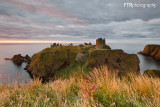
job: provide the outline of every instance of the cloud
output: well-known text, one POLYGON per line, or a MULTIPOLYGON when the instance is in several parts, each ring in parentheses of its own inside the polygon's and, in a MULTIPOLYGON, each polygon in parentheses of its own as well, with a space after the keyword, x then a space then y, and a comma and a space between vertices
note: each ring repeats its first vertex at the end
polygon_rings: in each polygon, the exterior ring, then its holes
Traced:
POLYGON ((80 19, 77 17, 75 17, 66 13, 65 11, 62 11, 52 3, 51 3, 47 0, 26 0, 28 1, 20 0, 6 0, 5 2, 11 6, 15 8, 17 8, 24 11, 35 14, 42 14, 50 16, 55 18, 59 18, 67 21, 70 23, 77 24, 85 24, 84 20, 80 19))
POLYGON ((99 37, 104 37, 110 41, 120 41, 120 40, 124 42, 129 41, 133 42, 133 40, 144 41, 144 39, 154 41, 160 40, 159 32, 160 26, 160 8, 158 0, 126 0, 86 0, 26 0, 28 1, 20 0, 0 0, 0 40, 52 40, 85 41, 92 41, 99 37), (147 9, 139 8, 124 8, 122 4, 126 2, 147 3, 156 3, 158 7, 154 8, 145 8, 147 9))

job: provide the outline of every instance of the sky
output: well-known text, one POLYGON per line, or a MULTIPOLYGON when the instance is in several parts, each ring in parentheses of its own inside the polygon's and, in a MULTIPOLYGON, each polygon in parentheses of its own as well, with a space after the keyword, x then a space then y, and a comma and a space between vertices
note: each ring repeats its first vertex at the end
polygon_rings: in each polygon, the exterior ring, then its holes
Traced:
POLYGON ((54 42, 52 41, 61 42, 85 42, 83 41, 90 42, 95 42, 95 39, 100 38, 98 37, 106 38, 106 41, 112 43, 159 43, 160 39, 160 0, 0 0, 0 43, 9 42, 54 42), (156 4, 156 8, 144 8, 138 7, 134 8, 124 7, 124 3, 150 4, 156 4))

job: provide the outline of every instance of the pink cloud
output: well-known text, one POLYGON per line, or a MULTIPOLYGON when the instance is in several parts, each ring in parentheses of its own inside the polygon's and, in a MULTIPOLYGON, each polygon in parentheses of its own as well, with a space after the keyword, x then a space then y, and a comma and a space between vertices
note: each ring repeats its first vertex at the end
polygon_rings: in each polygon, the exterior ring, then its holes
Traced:
POLYGON ((78 18, 74 16, 69 13, 68 13, 63 10, 63 11, 54 4, 50 2, 47 0, 26 0, 28 1, 20 0, 5 0, 5 2, 14 7, 22 10, 27 11, 31 13, 39 14, 43 14, 54 17, 55 19, 55 17, 58 18, 63 19, 72 24, 79 25, 87 25, 87 22, 85 20, 78 18))
POLYGON ((11 22, 16 23, 27 24, 32 23, 28 20, 24 20, 19 17, 15 15, 12 15, 12 17, 5 15, 0 14, 0 20, 6 22, 11 22))

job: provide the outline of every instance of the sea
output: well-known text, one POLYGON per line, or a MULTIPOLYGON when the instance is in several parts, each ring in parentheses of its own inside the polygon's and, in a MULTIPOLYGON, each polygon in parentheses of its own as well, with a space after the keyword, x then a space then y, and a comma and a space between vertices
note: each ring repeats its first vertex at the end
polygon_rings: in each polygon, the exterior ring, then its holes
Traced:
MULTIPOLYGON (((20 66, 15 65, 14 63, 10 61, 7 61, 3 58, 11 58, 14 56, 12 55, 20 54, 24 56, 27 54, 30 56, 34 55, 33 54, 38 52, 44 49, 45 48, 50 47, 50 44, 48 43, 41 43, 43 44, 37 43, 18 43, 10 44, 12 43, 2 44, 1 42, 0 47, 0 83, 14 83, 15 81, 22 82, 27 82, 31 80, 31 78, 30 74, 26 71, 25 72, 24 67, 27 65, 24 63, 20 66)), ((145 70, 152 69, 156 69, 160 70, 160 61, 158 60, 156 60, 150 57, 145 56, 138 54, 138 52, 143 50, 146 44, 142 44, 120 43, 110 43, 106 45, 108 45, 113 49, 121 49, 125 52, 131 54, 137 54, 139 58, 140 62, 140 70, 142 74, 145 70)))

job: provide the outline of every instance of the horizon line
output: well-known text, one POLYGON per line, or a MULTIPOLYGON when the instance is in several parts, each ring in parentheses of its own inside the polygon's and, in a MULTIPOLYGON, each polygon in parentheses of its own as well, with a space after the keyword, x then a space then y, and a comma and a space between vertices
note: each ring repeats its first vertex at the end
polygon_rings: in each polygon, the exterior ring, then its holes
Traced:
POLYGON ((36 41, 32 40, 30 40, 26 41, 28 40, 23 40, 17 41, 11 40, 13 41, 0 41, 0 43, 84 43, 84 41, 79 42, 81 41, 40 41, 34 40, 36 41))

